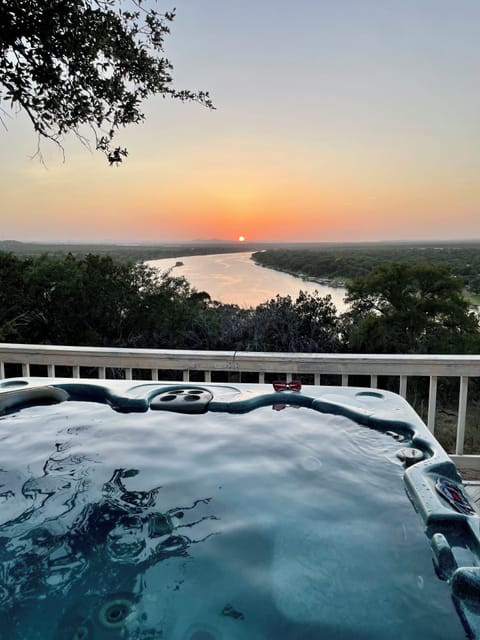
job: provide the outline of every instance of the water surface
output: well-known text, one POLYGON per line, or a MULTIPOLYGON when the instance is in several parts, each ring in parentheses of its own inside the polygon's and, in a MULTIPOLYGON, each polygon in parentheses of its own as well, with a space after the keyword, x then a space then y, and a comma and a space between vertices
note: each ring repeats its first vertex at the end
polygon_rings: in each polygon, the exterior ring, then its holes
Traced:
POLYGON ((193 416, 159 412, 120 415, 104 405, 82 402, 66 402, 54 407, 30 407, 0 419, 0 499, 0 638, 7 640, 173 640, 369 640, 457 640, 465 637, 450 597, 450 586, 436 577, 423 524, 406 497, 402 480, 403 468, 394 454, 401 444, 385 434, 360 427, 346 418, 319 414, 310 409, 289 407, 279 412, 266 407, 241 416, 215 413, 193 416))
POLYGON ((256 306, 273 298, 278 294, 282 296, 290 295, 294 300, 301 290, 311 293, 317 291, 322 296, 330 294, 339 314, 347 309, 343 300, 346 289, 327 286, 257 265, 251 259, 252 252, 186 257, 148 261, 146 264, 164 271, 172 267, 175 275, 184 276, 195 289, 208 292, 212 299, 228 304, 235 304, 243 307, 256 306), (174 267, 177 262, 183 262, 182 266, 174 267))

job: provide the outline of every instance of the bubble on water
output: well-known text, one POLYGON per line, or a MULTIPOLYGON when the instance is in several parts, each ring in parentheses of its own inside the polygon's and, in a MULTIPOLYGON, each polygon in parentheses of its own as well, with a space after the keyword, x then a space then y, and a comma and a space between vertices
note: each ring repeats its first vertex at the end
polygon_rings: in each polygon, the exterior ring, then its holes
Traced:
POLYGON ((315 472, 319 470, 322 465, 322 461, 313 456, 304 457, 300 462, 301 467, 305 470, 309 472, 315 472))

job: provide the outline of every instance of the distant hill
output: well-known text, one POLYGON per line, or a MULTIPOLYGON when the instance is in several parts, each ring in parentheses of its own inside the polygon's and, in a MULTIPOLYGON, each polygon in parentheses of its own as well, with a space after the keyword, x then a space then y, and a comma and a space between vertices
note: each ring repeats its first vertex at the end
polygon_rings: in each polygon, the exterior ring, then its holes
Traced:
POLYGON ((78 256, 85 255, 89 253, 110 256, 115 259, 137 261, 142 261, 167 258, 184 257, 198 255, 202 255, 260 250, 263 245, 248 245, 244 243, 226 243, 210 241, 194 241, 190 243, 142 244, 113 244, 105 243, 101 244, 87 243, 62 243, 22 242, 14 240, 0 241, 0 251, 12 253, 18 256, 36 256, 44 254, 61 255, 68 253, 78 256))

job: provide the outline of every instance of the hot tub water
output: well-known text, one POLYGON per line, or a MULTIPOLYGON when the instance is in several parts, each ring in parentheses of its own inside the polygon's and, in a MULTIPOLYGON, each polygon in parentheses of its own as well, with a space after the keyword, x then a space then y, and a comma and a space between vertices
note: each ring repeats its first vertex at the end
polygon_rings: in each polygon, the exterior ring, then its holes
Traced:
POLYGON ((257 409, 246 416, 210 412, 196 416, 162 412, 120 414, 101 404, 72 401, 57 405, 28 407, 0 417, 0 524, 1 598, 0 637, 10 640, 82 640, 124 638, 151 640, 271 640, 413 639, 452 640, 466 637, 451 600, 449 586, 434 575, 428 542, 419 519, 405 493, 401 479, 404 469, 395 454, 403 444, 389 435, 360 426, 345 417, 324 415, 304 407, 273 411, 271 406, 257 409))

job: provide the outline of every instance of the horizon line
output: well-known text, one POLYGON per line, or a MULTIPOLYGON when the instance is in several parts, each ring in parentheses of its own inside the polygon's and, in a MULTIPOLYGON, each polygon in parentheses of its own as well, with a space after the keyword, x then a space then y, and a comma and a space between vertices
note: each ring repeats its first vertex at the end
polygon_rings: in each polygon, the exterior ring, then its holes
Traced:
POLYGON ((394 239, 372 240, 268 240, 247 240, 243 241, 222 239, 201 239, 153 241, 149 240, 127 241, 107 239, 103 240, 82 240, 78 241, 62 240, 19 240, 11 238, 5 239, 0 239, 0 244, 28 244, 41 245, 45 244, 54 245, 80 246, 85 245, 98 246, 105 245, 128 246, 144 246, 187 245, 232 245, 238 247, 254 245, 266 245, 270 244, 283 245, 354 245, 377 244, 420 244, 424 243, 453 244, 471 244, 480 243, 480 237, 476 238, 465 238, 443 239, 438 238, 416 239, 394 239))

